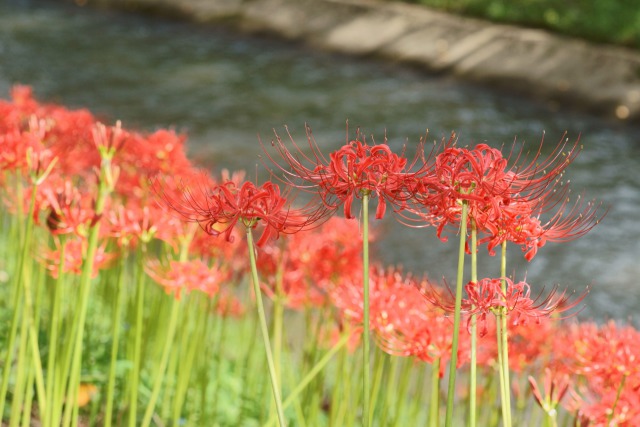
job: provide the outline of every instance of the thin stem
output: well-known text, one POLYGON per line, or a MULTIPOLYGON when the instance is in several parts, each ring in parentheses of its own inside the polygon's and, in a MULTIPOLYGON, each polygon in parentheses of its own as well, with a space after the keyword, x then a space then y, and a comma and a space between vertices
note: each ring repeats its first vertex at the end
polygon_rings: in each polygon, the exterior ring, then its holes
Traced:
POLYGON ((53 397, 54 393, 54 387, 56 380, 56 362, 58 346, 58 337, 60 330, 60 325, 61 305, 64 282, 64 274, 63 270, 65 259, 65 237, 61 234, 58 239, 60 248, 59 255, 58 276, 54 284, 51 308, 49 352, 47 364, 47 371, 46 394, 48 398, 48 402, 47 409, 44 414, 44 426, 49 427, 55 401, 53 397))
MULTIPOLYGON (((179 425, 180 418, 189 386, 190 381, 195 359, 198 352, 201 348, 201 344, 206 341, 205 328, 207 314, 205 301, 205 306, 199 305, 195 306, 200 309, 196 311, 194 324, 192 327, 193 333, 184 335, 190 338, 186 344, 180 347, 187 349, 185 358, 181 358, 177 378, 177 383, 173 405, 173 425, 179 425)), ((192 300, 194 305, 199 302, 196 300, 192 300)))
MULTIPOLYGON (((276 379, 278 384, 282 384, 281 366, 283 337, 283 326, 284 308, 285 296, 283 287, 284 265, 284 248, 281 243, 280 259, 278 261, 275 282, 275 297, 273 301, 273 328, 274 346, 273 350, 276 379)), ((274 403, 272 402, 270 411, 270 415, 273 413, 274 403)))
POLYGON ((279 423, 281 427, 286 426, 280 394, 280 390, 277 381, 276 373, 266 319, 265 311, 263 305, 257 269, 255 251, 255 246, 251 230, 251 227, 247 226, 247 241, 250 259, 252 278, 261 330, 271 382, 279 423))
POLYGON ((144 311, 145 278, 143 266, 143 258, 145 250, 145 243, 142 241, 138 253, 136 279, 135 310, 134 315, 135 321, 133 343, 133 352, 132 369, 130 379, 131 388, 129 398, 129 416, 128 423, 129 427, 133 427, 137 426, 137 411, 139 386, 141 366, 141 354, 144 311))
POLYGON ((369 195, 365 193, 362 197, 363 215, 363 427, 370 427, 370 421, 369 416, 370 412, 370 345, 369 294, 369 225, 368 221, 369 215, 369 195))
MULTIPOLYGON (((502 375, 504 383, 503 405, 502 406, 504 427, 509 427, 512 425, 511 420, 511 402, 510 379, 509 364, 508 341, 507 308, 506 306, 500 308, 501 333, 498 338, 501 342, 501 351, 502 355, 501 362, 502 375)), ((506 262, 507 244, 506 240, 502 243, 501 264, 501 282, 503 295, 506 295, 507 290, 506 277, 506 262)))
MULTIPOLYGON (((97 220, 90 230, 86 255, 83 261, 83 266, 81 274, 79 304, 77 314, 72 325, 71 342, 71 363, 69 372, 69 380, 66 397, 67 402, 76 402, 77 391, 80 380, 81 365, 82 359, 82 349, 87 310, 91 286, 92 275, 95 256, 98 244, 100 226, 100 222, 97 220)), ((102 215, 107 197, 110 192, 110 188, 102 174, 110 167, 108 162, 103 162, 97 196, 95 204, 95 214, 98 218, 102 215)), ((65 407, 63 422, 64 427, 69 425, 74 407, 77 408, 77 404, 70 404, 65 407)))
POLYGON ((395 426, 399 426, 403 417, 402 417, 404 412, 409 406, 406 401, 405 396, 407 396, 407 392, 413 369, 412 368, 414 365, 412 360, 407 358, 403 358, 402 362, 403 362, 398 388, 398 397, 402 399, 404 404, 398 405, 399 404, 394 405, 395 409, 394 423, 392 424, 395 426))
POLYGON ((468 205, 466 201, 462 201, 462 207, 460 233, 459 255, 457 273, 453 334, 449 375, 447 402, 445 425, 447 427, 452 427, 453 423, 453 411, 455 396, 455 385, 457 365, 457 357, 459 341, 459 334, 461 313, 462 293, 465 248, 467 228, 468 205))
POLYGON ((613 419, 617 405, 626 381, 627 376, 626 373, 623 377, 617 390, 616 397, 610 413, 608 416, 607 421, 607 425, 611 425, 613 423, 611 423, 613 419))
MULTIPOLYGON (((315 377, 319 374, 338 351, 345 346, 351 336, 348 334, 344 334, 341 338, 318 362, 305 376, 290 393, 282 405, 283 409, 288 407, 296 400, 298 396, 315 377)), ((265 425, 270 427, 275 423, 275 419, 271 418, 265 425)))
POLYGON ((121 296, 123 288, 123 282, 125 267, 125 258, 122 254, 119 261, 119 266, 113 305, 112 324, 112 331, 111 335, 112 341, 106 398, 106 404, 104 426, 109 427, 111 426, 112 419, 115 384, 119 342, 121 317, 122 305, 121 300, 121 296))
POLYGON ((437 357, 432 364, 431 369, 431 391, 430 395, 429 416, 429 421, 428 423, 429 427, 439 427, 439 406, 440 384, 440 375, 439 375, 441 359, 437 357))
MULTIPOLYGON (((383 381, 384 374, 386 370, 385 367, 387 359, 386 357, 377 357, 374 363, 374 378, 373 385, 371 393, 371 403, 370 408, 369 419, 373 419, 373 411, 376 405, 380 391, 381 386, 383 381)), ((386 380, 384 384, 387 384, 386 380)))
POLYGON ((180 301, 174 297, 171 302, 171 310, 162 353, 159 365, 155 368, 155 376, 153 382, 153 389, 144 416, 141 426, 145 427, 150 425, 157 401, 165 375, 166 368, 174 341, 174 337, 179 317, 180 309, 180 301))
MULTIPOLYGON (((470 360, 469 410, 469 427, 476 427, 477 409, 477 336, 477 322, 476 315, 472 314, 470 322, 471 345, 470 360)), ((477 229, 475 221, 473 219, 471 222, 472 227, 471 236, 471 281, 476 285, 478 281, 477 272, 477 229)))

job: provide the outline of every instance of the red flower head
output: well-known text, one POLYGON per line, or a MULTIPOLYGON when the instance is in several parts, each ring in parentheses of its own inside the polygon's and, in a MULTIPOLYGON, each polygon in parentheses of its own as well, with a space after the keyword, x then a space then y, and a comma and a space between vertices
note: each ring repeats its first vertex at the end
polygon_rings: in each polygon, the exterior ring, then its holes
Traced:
POLYGON ((256 245, 263 246, 270 238, 277 238, 280 233, 294 233, 312 225, 325 213, 311 205, 301 209, 294 209, 289 206, 289 202, 281 193, 279 187, 270 181, 258 186, 249 181, 239 184, 232 180, 227 180, 217 185, 205 176, 193 176, 180 184, 173 196, 163 189, 163 198, 169 206, 189 221, 197 222, 207 233, 215 236, 222 235, 229 241, 233 240, 232 231, 239 222, 247 228, 256 228, 260 223, 264 229, 256 245))
MULTIPOLYGON (((87 251, 87 242, 85 238, 79 237, 75 237, 71 239, 64 240, 64 264, 60 266, 60 252, 62 247, 57 239, 56 244, 57 248, 52 250, 46 250, 39 258, 40 261, 50 273, 52 277, 57 278, 60 272, 80 275, 82 271, 87 251)), ((106 241, 98 244, 93 263, 92 277, 97 277, 99 271, 109 267, 116 256, 116 254, 106 252, 106 241)))
POLYGON ((438 236, 443 240, 447 240, 442 235, 446 227, 452 225, 457 231, 461 217, 463 202, 468 205, 468 221, 474 225, 479 233, 484 234, 479 243, 488 242, 488 250, 492 255, 495 247, 508 240, 522 246, 529 261, 534 257, 538 249, 548 241, 568 241, 582 236, 598 223, 600 215, 600 205, 590 202, 585 204, 579 199, 572 207, 568 200, 569 187, 561 179, 567 166, 574 160, 579 151, 577 142, 570 146, 564 139, 546 159, 541 159, 542 143, 532 158, 528 159, 520 152, 515 156, 503 157, 502 152, 482 143, 472 149, 456 147, 453 138, 436 158, 435 174, 426 176, 421 180, 421 190, 416 192, 416 201, 420 209, 419 214, 425 221, 438 227, 438 236), (541 217, 552 215, 546 222, 541 217))
POLYGON ((321 153, 312 135, 311 130, 307 127, 307 139, 312 152, 311 156, 305 155, 289 134, 294 150, 290 151, 280 137, 276 133, 276 140, 272 144, 286 163, 286 167, 282 166, 267 153, 268 158, 284 173, 284 181, 307 191, 317 191, 326 207, 332 211, 343 205, 346 219, 353 218, 352 205, 354 200, 365 195, 379 199, 375 216, 378 220, 384 217, 388 203, 392 204, 397 212, 402 211, 412 196, 410 189, 415 188, 415 181, 422 171, 412 172, 418 158, 423 157, 422 142, 413 162, 409 164, 403 153, 399 155, 392 152, 386 142, 376 145, 367 144, 365 138, 358 132, 355 140, 348 141, 344 146, 332 153, 328 159, 321 153))
POLYGON ((263 272, 262 276, 266 279, 262 290, 271 298, 279 292, 286 298, 286 305, 291 308, 298 309, 305 307, 326 305, 329 301, 329 293, 337 282, 343 282, 355 274, 359 277, 362 260, 360 252, 362 238, 356 221, 334 217, 316 229, 303 233, 298 233, 276 242, 272 242, 264 248, 263 255, 258 260, 258 268, 263 272))
MULTIPOLYGON (((534 299, 531 298, 530 286, 524 281, 514 283, 510 278, 485 278, 476 283, 470 281, 465 287, 467 297, 462 302, 462 312, 469 315, 476 315, 479 327, 479 333, 482 337, 488 332, 487 323, 489 314, 497 314, 500 308, 505 307, 507 311, 512 327, 532 321, 539 323, 541 319, 549 317, 553 313, 561 313, 575 308, 587 295, 588 291, 572 300, 566 290, 558 294, 556 286, 544 299, 541 294, 534 299), (502 289, 502 280, 506 281, 506 293, 502 289)), ((424 290, 423 294, 428 301, 448 312, 453 312, 455 305, 455 297, 450 289, 446 291, 439 291, 433 288, 424 290)), ((467 324, 470 328, 470 316, 467 324)))
POLYGON ((90 191, 81 191, 78 187, 74 185, 70 179, 56 179, 46 182, 41 190, 43 196, 40 205, 39 209, 48 211, 46 222, 47 227, 54 235, 71 233, 81 236, 86 236, 87 228, 91 226, 101 218, 95 215, 93 196, 90 191))

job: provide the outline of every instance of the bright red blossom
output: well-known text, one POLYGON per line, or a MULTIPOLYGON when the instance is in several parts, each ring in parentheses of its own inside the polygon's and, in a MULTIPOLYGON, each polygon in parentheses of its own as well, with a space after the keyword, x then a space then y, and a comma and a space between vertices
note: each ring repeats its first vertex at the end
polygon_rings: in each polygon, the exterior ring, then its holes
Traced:
POLYGON ((272 144, 286 163, 283 167, 267 153, 270 160, 283 172, 285 181, 290 184, 309 191, 317 192, 328 209, 334 210, 343 205, 346 219, 353 218, 352 207, 353 201, 365 195, 379 200, 375 216, 378 220, 384 217, 389 202, 396 212, 404 210, 412 196, 409 189, 414 187, 413 182, 422 171, 412 171, 419 158, 423 157, 421 143, 413 163, 409 163, 403 154, 395 154, 386 143, 369 145, 359 132, 354 140, 349 141, 339 149, 331 153, 328 159, 321 153, 312 135, 311 130, 306 127, 307 137, 312 154, 308 156, 302 151, 289 134, 294 151, 290 151, 278 135, 272 144))
POLYGON ((224 235, 227 241, 233 241, 232 231, 239 223, 248 228, 255 228, 260 224, 264 230, 256 244, 262 247, 270 238, 277 238, 280 233, 294 233, 310 226, 323 216, 324 211, 311 205, 301 209, 294 209, 289 206, 289 201, 282 195, 278 186, 271 182, 266 182, 259 187, 249 181, 239 184, 231 180, 227 180, 221 183, 202 186, 207 180, 197 177, 182 183, 172 195, 165 191, 163 195, 167 204, 187 220, 197 222, 209 234, 215 236, 224 235))
POLYGON ((584 235, 598 222, 600 204, 585 203, 579 198, 572 206, 568 199, 569 187, 561 179, 567 166, 573 161, 578 153, 577 142, 565 151, 567 141, 560 143, 546 159, 541 159, 541 145, 532 159, 527 159, 518 154, 514 160, 503 157, 502 152, 482 143, 472 149, 456 147, 453 137, 436 158, 432 173, 422 177, 415 192, 416 211, 422 220, 437 227, 437 234, 443 240, 447 240, 443 233, 449 225, 458 231, 464 203, 468 208, 468 230, 474 225, 481 237, 479 243, 488 242, 488 251, 493 254, 494 248, 506 241, 514 242, 525 250, 527 260, 531 260, 542 246, 549 241, 569 241, 584 235), (551 215, 547 221, 540 218, 545 215, 551 215))

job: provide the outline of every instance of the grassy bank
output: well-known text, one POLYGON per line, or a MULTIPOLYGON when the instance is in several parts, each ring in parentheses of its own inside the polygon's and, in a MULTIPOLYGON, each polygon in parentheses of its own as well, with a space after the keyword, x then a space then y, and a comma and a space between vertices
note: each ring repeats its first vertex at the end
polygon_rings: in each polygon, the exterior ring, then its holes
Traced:
POLYGON ((410 2, 453 13, 487 19, 498 22, 548 29, 558 33, 582 38, 595 42, 617 44, 640 49, 640 9, 635 1, 577 0, 562 2, 551 0, 526 0, 515 2, 504 0, 414 0, 410 2))

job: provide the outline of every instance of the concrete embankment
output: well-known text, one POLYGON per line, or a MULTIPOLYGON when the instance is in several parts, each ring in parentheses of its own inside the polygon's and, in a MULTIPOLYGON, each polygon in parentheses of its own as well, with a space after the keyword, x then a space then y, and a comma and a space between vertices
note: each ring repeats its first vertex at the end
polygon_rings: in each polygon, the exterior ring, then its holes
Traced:
POLYGON ((560 105, 576 107, 608 117, 640 123, 640 52, 619 47, 591 44, 580 40, 557 36, 541 30, 527 29, 454 16, 409 4, 371 0, 75 0, 95 4, 150 11, 188 19, 202 23, 224 23, 248 32, 269 32, 288 39, 302 41, 317 48, 357 55, 375 56, 419 66, 430 72, 447 73, 466 79, 551 101, 560 105))

